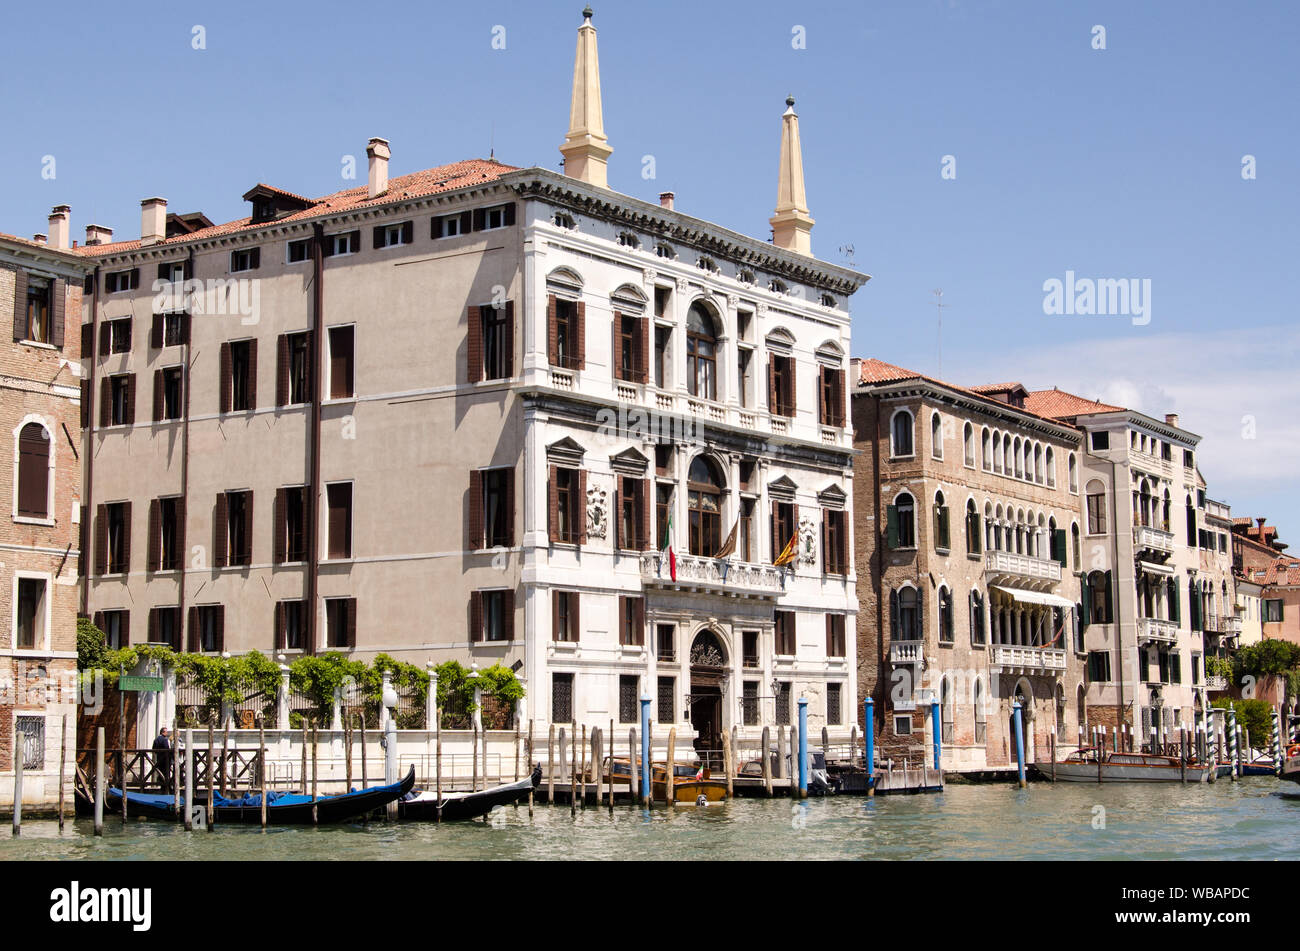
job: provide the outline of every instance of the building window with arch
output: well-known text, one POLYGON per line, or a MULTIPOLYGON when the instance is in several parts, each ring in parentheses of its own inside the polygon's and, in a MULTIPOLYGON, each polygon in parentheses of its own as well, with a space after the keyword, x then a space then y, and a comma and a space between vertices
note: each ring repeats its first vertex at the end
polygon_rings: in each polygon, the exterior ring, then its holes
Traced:
POLYGON ((974 706, 975 742, 983 745, 986 741, 987 729, 983 682, 976 678, 973 691, 974 706))
POLYGON ((1072 452, 1068 457, 1068 488, 1071 493, 1078 493, 1078 479, 1077 460, 1075 455, 1072 452))
POLYGON ((688 390, 692 396, 710 400, 717 400, 717 333, 715 321, 704 306, 697 302, 690 306, 687 319, 687 378, 688 390))
POLYGON ((943 743, 950 744, 954 742, 954 715, 953 692, 950 679, 945 676, 941 683, 940 699, 941 713, 941 734, 943 743))
POLYGON ((1105 490, 1104 484, 1097 480, 1091 480, 1086 487, 1086 504, 1088 524, 1087 528, 1088 534, 1093 535, 1105 534, 1107 530, 1105 490))
POLYGON ((966 542, 968 555, 979 555, 981 551, 981 532, 980 517, 974 500, 970 499, 967 504, 966 511, 966 542))
POLYGON ((983 470, 987 472, 993 470, 993 460, 991 456, 991 439, 990 432, 986 426, 982 429, 981 444, 981 465, 983 470))
POLYGON ((949 510, 942 492, 935 493, 934 506, 934 543, 937 551, 950 551, 949 510))
POLYGON ((45 519, 49 517, 49 471, 51 459, 52 445, 49 434, 43 425, 37 422, 29 422, 21 428, 18 436, 17 483, 17 497, 16 514, 20 517, 45 519))
POLYGON ((942 460, 944 452, 943 441, 943 427, 942 420, 939 414, 936 412, 932 414, 930 427, 931 441, 931 450, 932 458, 942 460))
POLYGON ((976 464, 975 459, 975 449, 973 427, 970 422, 966 422, 963 429, 963 447, 964 465, 969 468, 974 468, 976 464))
POLYGON ((1077 571, 1082 565, 1081 553, 1081 543, 1078 523, 1072 523, 1071 529, 1073 565, 1077 571))
POLYGON ((939 588, 937 600, 938 609, 937 614, 938 636, 940 643, 951 644, 954 638, 953 623, 953 603, 950 589, 945 585, 939 588))
POLYGON ((1053 448, 1048 446, 1045 451, 1046 485, 1050 488, 1056 488, 1055 458, 1053 448))
POLYGON ((891 634, 894 639, 909 641, 922 640, 921 620, 921 605, 917 589, 910 586, 891 592, 891 634))
POLYGON ((697 456, 689 468, 688 477, 689 546, 691 554, 709 557, 714 556, 721 546, 721 507, 723 483, 715 465, 704 456, 697 456))
POLYGON ((914 437, 913 416, 909 410, 900 410, 893 415, 891 427, 891 457, 908 457, 914 454, 914 437))
POLYGON ((971 590, 969 605, 971 645, 976 646, 982 646, 986 643, 985 634, 985 618, 983 597, 978 590, 971 590))
POLYGON ((893 549, 916 547, 915 515, 915 501, 909 493, 901 493, 887 511, 887 529, 889 546, 893 549))

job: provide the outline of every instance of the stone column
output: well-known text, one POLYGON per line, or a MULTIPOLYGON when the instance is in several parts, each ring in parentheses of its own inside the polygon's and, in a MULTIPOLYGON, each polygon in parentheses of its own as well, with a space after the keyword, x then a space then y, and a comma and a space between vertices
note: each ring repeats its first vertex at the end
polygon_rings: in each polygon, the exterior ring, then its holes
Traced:
POLYGON ((438 677, 434 663, 431 659, 425 664, 429 675, 429 682, 427 690, 425 727, 427 731, 435 730, 437 707, 437 691, 438 677))
POLYGON ((281 675, 279 687, 277 691, 277 714, 276 725, 278 730, 283 731, 289 730, 289 711, 290 677, 289 667, 282 663, 285 655, 281 654, 279 667, 281 675))

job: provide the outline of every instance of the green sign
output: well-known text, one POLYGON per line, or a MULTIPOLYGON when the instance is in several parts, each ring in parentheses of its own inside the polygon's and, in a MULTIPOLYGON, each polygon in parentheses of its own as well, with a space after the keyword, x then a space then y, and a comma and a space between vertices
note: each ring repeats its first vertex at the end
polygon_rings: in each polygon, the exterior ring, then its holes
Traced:
POLYGON ((150 692, 161 692, 164 688, 164 679, 159 676, 132 676, 124 675, 119 678, 119 689, 123 691, 150 692))

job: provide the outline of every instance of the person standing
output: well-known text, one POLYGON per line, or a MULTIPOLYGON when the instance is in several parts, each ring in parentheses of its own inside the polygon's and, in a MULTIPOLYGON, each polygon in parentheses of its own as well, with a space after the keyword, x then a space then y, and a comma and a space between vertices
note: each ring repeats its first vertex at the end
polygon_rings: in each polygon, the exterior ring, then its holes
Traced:
POLYGON ((153 744, 154 758, 154 767, 162 776, 160 787, 163 791, 170 791, 172 776, 172 761, 173 753, 167 728, 163 727, 153 744))

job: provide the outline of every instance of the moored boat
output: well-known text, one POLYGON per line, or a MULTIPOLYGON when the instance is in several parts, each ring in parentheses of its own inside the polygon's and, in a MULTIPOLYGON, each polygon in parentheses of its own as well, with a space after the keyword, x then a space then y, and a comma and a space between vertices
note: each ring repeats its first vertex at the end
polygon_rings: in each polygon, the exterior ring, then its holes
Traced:
POLYGON ((1300 744, 1290 744, 1285 751, 1281 770, 1279 774, 1280 778, 1294 782, 1300 783, 1300 744))
POLYGON ((1070 754, 1061 762, 1034 763, 1035 770, 1045 778, 1066 782, 1179 782, 1198 783, 1207 781, 1215 767, 1209 764, 1191 763, 1182 766, 1177 757, 1155 754, 1102 750, 1100 763, 1097 749, 1084 748, 1070 754))
MULTIPOLYGON (((677 803, 698 803, 702 800, 710 803, 726 800, 726 781, 711 778, 711 770, 707 767, 696 768, 689 765, 674 763, 673 768, 673 791, 672 800, 677 803)), ((654 763, 652 767, 652 796, 657 802, 667 799, 665 793, 668 771, 666 764, 654 763)))
POLYGON ((498 806, 514 804, 524 798, 541 783, 542 769, 538 763, 530 776, 518 781, 478 791, 444 793, 440 800, 435 790, 429 790, 409 793, 398 802, 399 817, 406 820, 464 821, 485 815, 498 806))

